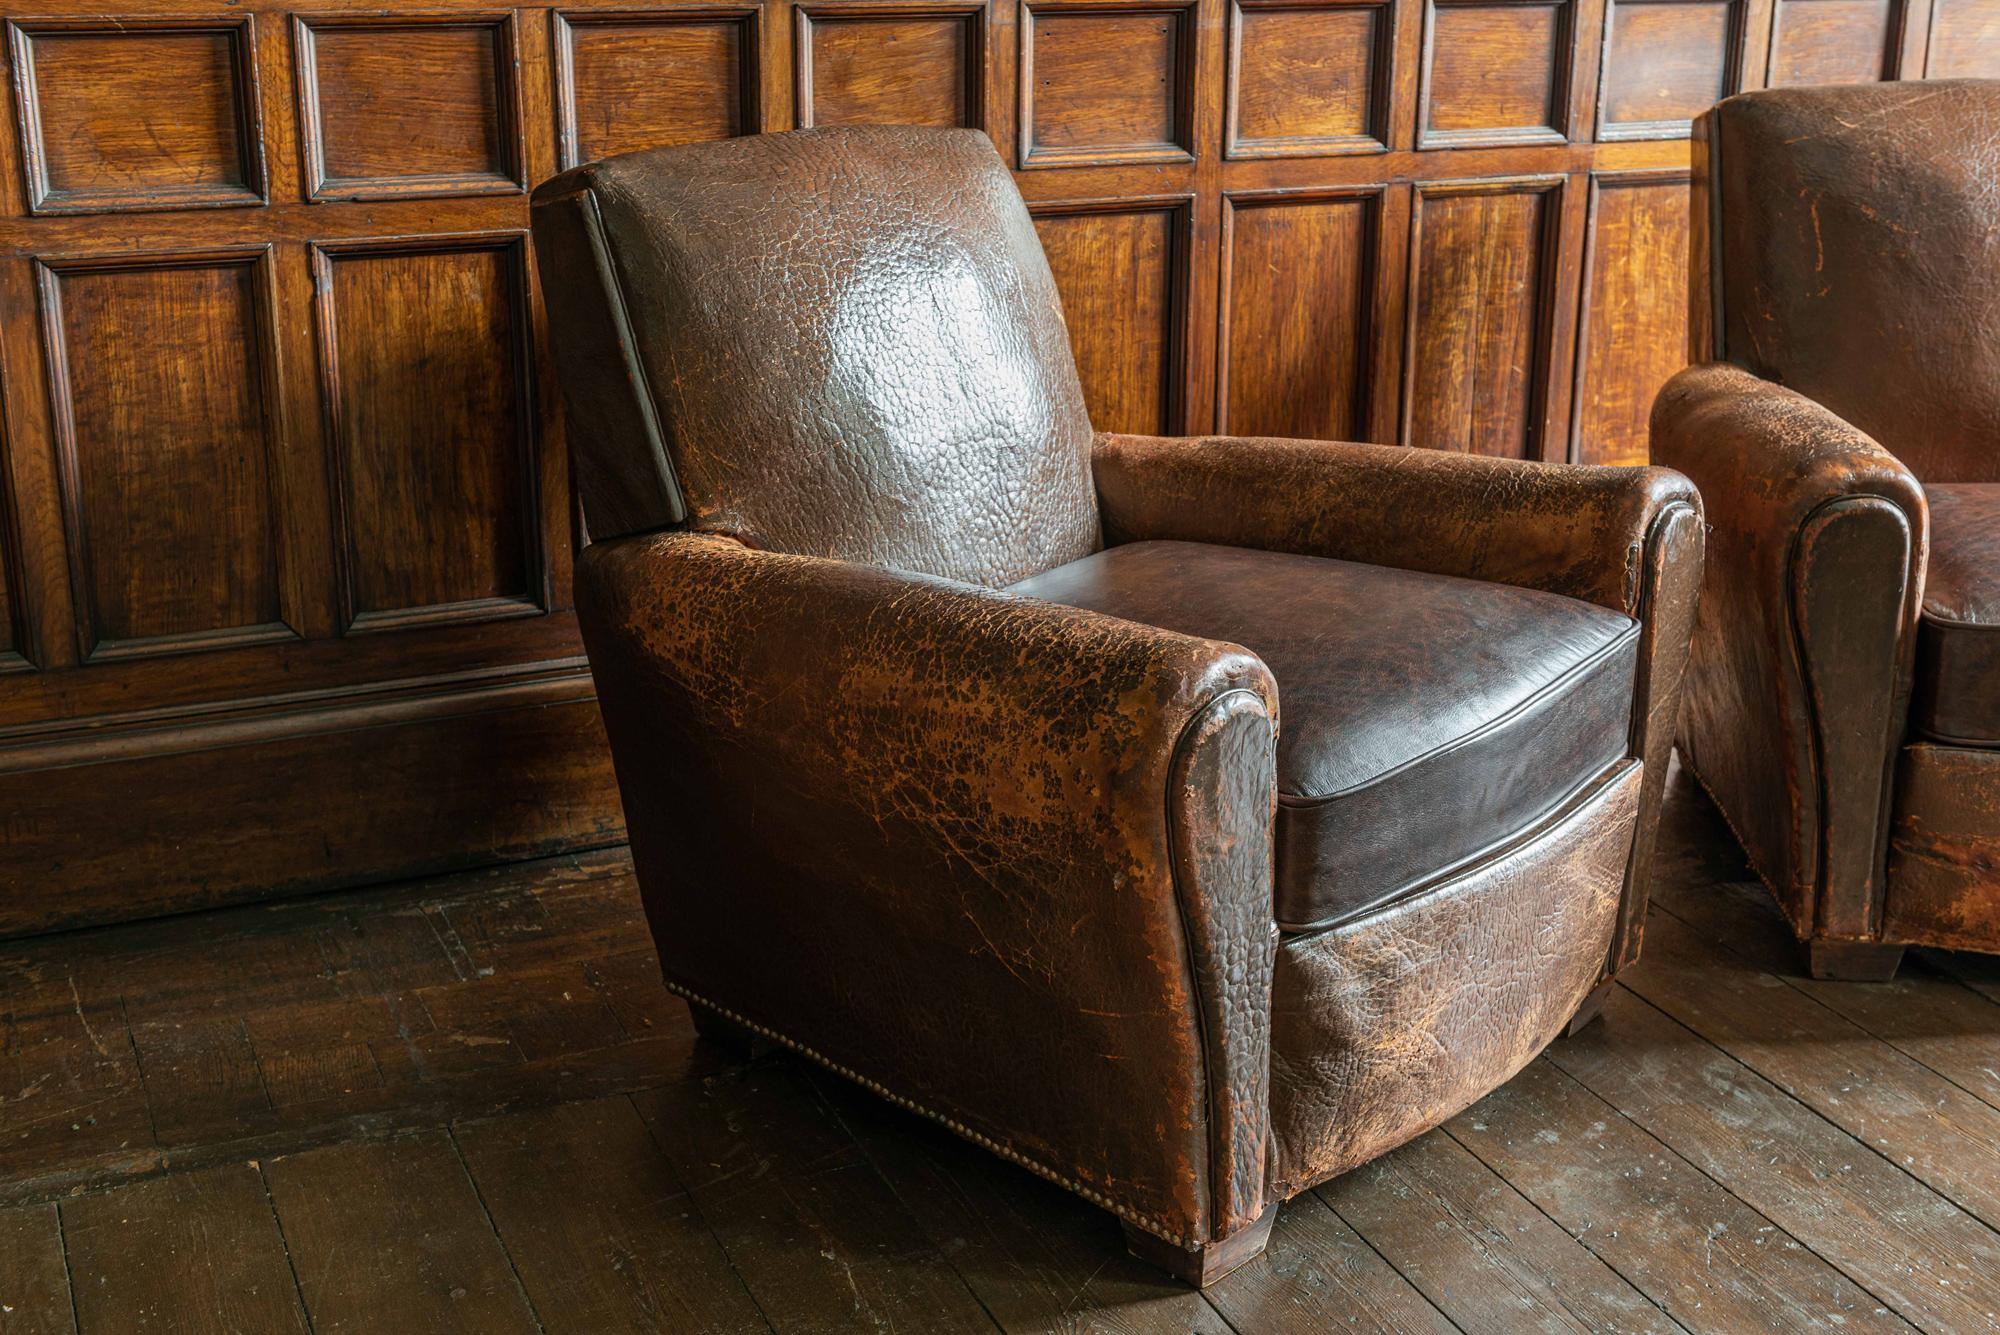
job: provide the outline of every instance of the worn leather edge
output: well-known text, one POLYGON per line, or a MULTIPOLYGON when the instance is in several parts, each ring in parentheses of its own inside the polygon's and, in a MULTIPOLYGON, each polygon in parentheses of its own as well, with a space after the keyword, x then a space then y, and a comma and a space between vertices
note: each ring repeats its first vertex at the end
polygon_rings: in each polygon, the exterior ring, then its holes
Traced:
POLYGON ((1897 768, 1896 805, 1891 830, 1882 939, 1896 943, 1990 952, 2000 949, 2000 815, 2000 754, 1992 749, 1954 746, 1925 739, 1903 747, 1897 768))
POLYGON ((1173 880, 1201 1022, 1208 1114, 1208 1237, 1219 1240, 1257 1222, 1267 1205, 1264 1170, 1269 1138, 1269 1009, 1278 931, 1271 915, 1276 780, 1275 728, 1260 694, 1240 688, 1219 695, 1188 720, 1177 743, 1169 771, 1167 814, 1173 880))

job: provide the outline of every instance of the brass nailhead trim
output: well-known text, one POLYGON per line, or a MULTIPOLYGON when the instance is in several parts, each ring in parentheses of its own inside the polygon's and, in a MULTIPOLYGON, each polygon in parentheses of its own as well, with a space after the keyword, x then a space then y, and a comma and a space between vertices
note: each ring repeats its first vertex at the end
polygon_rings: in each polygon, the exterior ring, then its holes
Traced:
POLYGON ((897 1105, 939 1123, 970 1142, 1044 1177, 1153 1235, 1186 1250, 1195 1250, 1202 1244, 1175 1234, 1166 1226, 1119 1203, 1057 1171, 1035 1161, 945 1115, 898 1094, 804 1044, 749 1019, 670 980, 664 980, 668 990, 725 1017, 736 1024, 791 1049, 897 1105))

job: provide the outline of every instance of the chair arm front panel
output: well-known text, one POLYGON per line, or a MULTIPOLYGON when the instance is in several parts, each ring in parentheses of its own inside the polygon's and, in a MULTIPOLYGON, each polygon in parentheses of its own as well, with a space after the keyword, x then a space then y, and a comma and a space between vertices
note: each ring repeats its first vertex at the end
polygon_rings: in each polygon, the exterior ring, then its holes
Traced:
POLYGON ((1928 522, 1922 487, 1908 469, 1872 439, 1817 403, 1729 364, 1691 367, 1667 383, 1654 407, 1651 430, 1653 457, 1691 476, 1702 489, 1709 526, 1709 552, 1688 679, 1681 743, 1693 769, 1730 821, 1750 858, 1803 934, 1864 938, 1879 928, 1886 818, 1896 753, 1908 711, 1928 522))
POLYGON ((1207 542, 1335 558, 1540 589, 1614 608, 1643 622, 1630 752, 1646 762, 1625 895, 1606 973, 1637 957, 1664 782, 1673 741, 1703 559, 1701 499, 1688 479, 1665 468, 1562 466, 1369 444, 1233 437, 1175 439, 1099 434, 1093 460, 1107 542, 1165 539, 1207 542))
POLYGON ((843 562, 758 552, 724 538, 665 533, 590 547, 578 566, 578 608, 620 779, 640 884, 670 986, 735 1015, 1114 1210, 1141 1227, 1184 1244, 1230 1231, 1263 1200, 1270 987, 1274 942, 1270 872, 1276 690, 1261 660, 1237 647, 960 584, 843 562))

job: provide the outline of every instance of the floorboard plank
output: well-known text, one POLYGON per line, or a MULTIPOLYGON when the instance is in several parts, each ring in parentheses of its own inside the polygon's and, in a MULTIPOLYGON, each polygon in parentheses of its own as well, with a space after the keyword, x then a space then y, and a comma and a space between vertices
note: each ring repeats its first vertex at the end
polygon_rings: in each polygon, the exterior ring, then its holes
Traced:
POLYGON ((993 1330, 996 1325, 853 1141, 821 1105, 798 1058, 779 1055, 633 1096, 634 1102, 768 1319, 780 1332, 893 1328, 932 1332, 993 1330))
POLYGON ((1448 1135, 1431 1134, 1320 1187, 1320 1198, 1462 1330, 1472 1333, 1618 1331, 1667 1335, 1681 1329, 1672 1319, 1448 1135))
POLYGON ((285 1246, 256 1164, 234 1164, 193 1173, 158 1178, 67 1202, 62 1207, 64 1236, 79 1325, 85 1335, 165 1329, 182 1332, 304 1332, 306 1325, 285 1246))
POLYGON ((1894 1309, 1926 1329, 1959 1332, 2000 1329, 2000 1236, 1693 1032, 1621 987, 1606 1004, 1605 1022, 1550 1050, 1551 1061, 1894 1309))
POLYGON ((460 1124, 452 1133, 548 1335, 613 1331, 694 1332, 769 1331, 766 1321, 627 1098, 615 1097, 460 1124))
POLYGON ((1209 1300, 1243 1333, 1282 1332, 1286 1335, 1342 1335, 1349 1332, 1381 1331, 1402 1335, 1449 1335, 1459 1329, 1315 1194, 1309 1192, 1285 1204, 1277 1218, 1265 1256, 1229 1276, 1208 1290, 1209 1300))
POLYGON ((1534 1062, 1510 1083, 1446 1125, 1447 1132, 1687 1329, 1722 1333, 1758 1330, 1907 1333, 1911 1328, 1856 1284, 1546 1060, 1534 1062))
POLYGON ((860 1146, 875 1169, 992 1317, 1007 1331, 1090 1329, 1113 1335, 1208 1335, 1229 1330, 1225 1321, 1201 1295, 1126 1253, 1119 1225, 1109 1213, 827 1072, 806 1072, 831 1113, 860 1146))
POLYGON ((54 1203, 0 1210, 0 1330, 10 1335, 73 1335, 75 1328, 58 1211, 54 1203))
POLYGON ((315 1334, 398 1330, 496 1335, 537 1329, 518 1282, 448 1135, 429 1132, 390 1140, 339 1145, 269 1160, 265 1172, 315 1334))

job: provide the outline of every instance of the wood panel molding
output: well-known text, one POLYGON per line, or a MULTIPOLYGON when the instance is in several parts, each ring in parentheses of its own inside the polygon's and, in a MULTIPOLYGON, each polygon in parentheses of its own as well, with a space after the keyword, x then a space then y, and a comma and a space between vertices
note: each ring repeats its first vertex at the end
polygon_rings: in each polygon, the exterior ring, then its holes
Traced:
POLYGON ((824 124, 875 123, 986 128, 989 8, 986 3, 881 3, 877 0, 823 0, 794 8, 795 124, 801 128, 824 124))
POLYGON ((32 215, 253 206, 268 203, 253 15, 211 19, 160 16, 18 19, 7 22, 26 206, 32 215))
POLYGON ((703 5, 655 9, 558 10, 551 13, 559 166, 564 169, 626 151, 756 133, 765 127, 760 102, 760 7, 703 5))
POLYGON ((1609 0, 1601 49, 1596 135, 1602 141, 1688 138, 1693 118, 1719 100, 1742 90, 1746 0, 1609 0))
POLYGON ((1900 37, 1904 28, 1903 0, 1775 0, 1765 79, 1767 86, 1867 82, 1900 78, 1900 37))
POLYGON ((1652 401, 1661 385, 1686 362, 1688 308, 1685 296, 1691 176, 1687 170, 1666 170, 1592 173, 1589 183, 1588 214, 1575 355, 1574 400, 1567 455, 1572 463, 1641 464, 1647 462, 1646 435, 1652 401))
POLYGON ((1231 160, 1387 152, 1395 81, 1396 7, 1387 0, 1230 0, 1227 67, 1225 77, 1224 156, 1231 160))
POLYGON ((1020 9, 1018 164, 1023 169, 1193 162, 1197 50, 1197 5, 1140 0, 1025 0, 1020 9))
POLYGON ((300 142, 308 200, 319 202, 524 193, 528 187, 518 72, 522 60, 513 14, 452 13, 428 15, 295 14, 293 21, 300 142))
POLYGON ((1576 0, 1427 0, 1419 97, 1417 147, 1423 149, 1566 143, 1570 121, 1576 0))
POLYGON ((77 651, 85 663, 257 644, 299 637, 299 596, 281 551, 279 478, 283 453, 272 247, 255 245, 191 251, 40 257, 35 266, 77 651), (163 498, 147 490, 159 482, 170 486, 163 498))
POLYGON ((539 517, 532 331, 525 232, 504 231, 346 240, 313 245, 320 369, 335 510, 340 624, 348 634, 532 616, 551 606, 539 517))

